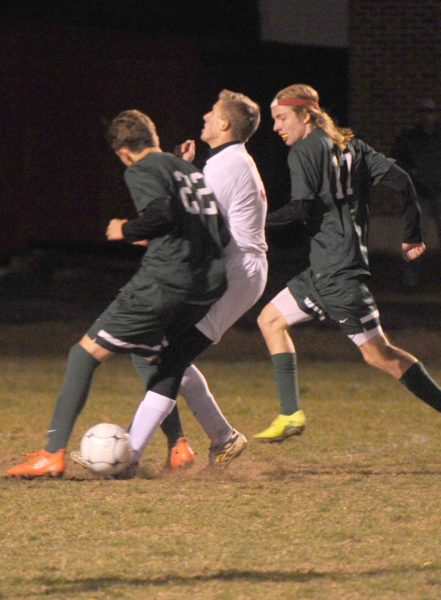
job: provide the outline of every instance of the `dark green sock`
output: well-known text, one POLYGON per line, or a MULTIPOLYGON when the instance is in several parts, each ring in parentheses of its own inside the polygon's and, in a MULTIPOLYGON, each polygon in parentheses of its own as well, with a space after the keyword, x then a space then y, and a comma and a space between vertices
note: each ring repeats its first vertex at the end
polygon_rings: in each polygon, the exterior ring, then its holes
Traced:
POLYGON ((274 374, 277 386, 280 403, 280 408, 281 414, 289 415, 299 410, 299 394, 297 376, 296 354, 292 353, 280 353, 271 356, 274 369, 274 374))
POLYGON ((162 423, 161 428, 164 433, 167 437, 168 445, 169 449, 175 446, 179 438, 184 437, 182 425, 180 418, 179 412, 176 404, 171 412, 165 419, 162 423))
MULTIPOLYGON (((183 430, 177 405, 176 404, 172 411, 166 418, 161 425, 161 428, 167 438, 169 448, 175 446, 179 438, 183 437, 183 430)), ((152 376, 156 373, 157 369, 156 365, 151 365, 148 361, 141 357, 136 355, 132 355, 132 361, 137 372, 145 383, 146 387, 152 376)))
POLYGON ((94 357, 78 344, 75 344, 71 349, 68 356, 68 361, 65 375, 62 387, 56 402, 51 422, 48 433, 49 437, 49 442, 45 449, 52 453, 62 448, 66 448, 68 441, 76 420, 86 401, 95 369, 101 364, 94 357))
POLYGON ((149 361, 142 357, 134 354, 131 355, 132 362, 138 374, 144 382, 146 388, 151 377, 155 374, 157 369, 156 365, 150 363, 149 361))
POLYGON ((407 389, 430 406, 439 412, 441 412, 441 389, 429 375, 421 362, 417 362, 410 367, 399 380, 407 389))

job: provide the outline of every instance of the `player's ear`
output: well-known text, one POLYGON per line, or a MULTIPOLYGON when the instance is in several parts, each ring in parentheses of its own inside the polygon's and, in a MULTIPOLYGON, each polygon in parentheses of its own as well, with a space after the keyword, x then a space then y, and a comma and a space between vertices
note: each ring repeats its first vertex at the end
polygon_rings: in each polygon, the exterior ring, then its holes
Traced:
POLYGON ((129 166, 134 163, 133 162, 130 151, 127 147, 123 147, 116 151, 117 155, 123 163, 124 165, 129 166))
POLYGON ((311 120, 311 113, 309 111, 305 110, 303 116, 303 122, 306 124, 310 122, 311 120))
POLYGON ((231 126, 230 121, 227 116, 223 116, 221 119, 221 129, 222 131, 226 131, 231 128, 229 127, 231 126))

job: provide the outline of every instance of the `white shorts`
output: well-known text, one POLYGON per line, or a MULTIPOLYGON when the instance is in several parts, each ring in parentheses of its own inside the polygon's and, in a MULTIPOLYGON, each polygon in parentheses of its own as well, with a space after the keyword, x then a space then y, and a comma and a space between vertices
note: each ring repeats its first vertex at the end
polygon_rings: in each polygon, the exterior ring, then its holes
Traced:
POLYGON ((212 305, 210 309, 203 319, 196 324, 197 328, 214 343, 218 343, 225 332, 256 303, 261 296, 266 286, 268 266, 266 254, 252 254, 238 253, 226 256, 226 271, 228 286, 226 291, 220 299, 212 305))
MULTIPOLYGON (((287 286, 273 298, 271 302, 285 318, 288 325, 289 326, 299 323, 309 321, 313 319, 313 317, 302 310, 299 306, 296 300, 288 288, 287 286)), ((347 336, 355 345, 360 346, 367 341, 383 333, 381 325, 379 325, 371 329, 355 334, 346 334, 347 336)))

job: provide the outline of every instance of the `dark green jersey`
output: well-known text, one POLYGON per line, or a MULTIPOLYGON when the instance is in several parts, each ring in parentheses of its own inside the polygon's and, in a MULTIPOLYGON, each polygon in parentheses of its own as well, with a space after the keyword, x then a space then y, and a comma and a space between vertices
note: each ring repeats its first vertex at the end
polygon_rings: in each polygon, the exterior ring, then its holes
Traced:
POLYGON ((291 201, 307 201, 309 207, 308 214, 308 225, 311 236, 310 263, 314 280, 327 279, 332 276, 352 277, 361 274, 369 274, 367 246, 371 188, 381 180, 391 167, 394 161, 375 151, 360 139, 351 140, 344 151, 340 150, 322 129, 315 129, 304 139, 294 144, 289 150, 288 161, 291 177, 291 201))
POLYGON ((130 283, 138 290, 152 279, 160 286, 181 297, 187 302, 202 304, 212 303, 214 297, 219 297, 219 290, 224 289, 225 283, 223 255, 219 229, 221 219, 213 193, 206 185, 202 173, 191 164, 169 153, 153 152, 126 169, 125 180, 138 213, 141 216, 151 202, 164 199, 170 202, 173 216, 171 227, 168 233, 150 240, 139 271, 130 283))

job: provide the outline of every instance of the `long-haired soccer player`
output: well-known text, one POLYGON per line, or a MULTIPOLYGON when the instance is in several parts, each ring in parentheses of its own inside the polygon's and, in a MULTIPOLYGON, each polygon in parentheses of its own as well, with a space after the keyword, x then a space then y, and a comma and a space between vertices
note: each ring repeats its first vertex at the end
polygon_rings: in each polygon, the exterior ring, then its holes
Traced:
POLYGON ((369 199, 372 186, 381 183, 400 193, 404 209, 405 227, 402 254, 406 262, 419 257, 425 250, 420 227, 420 214, 415 189, 407 173, 394 164, 393 160, 377 152, 360 139, 355 138, 351 130, 338 127, 330 116, 321 108, 317 91, 308 85, 295 84, 278 91, 271 105, 274 130, 289 148, 288 159, 291 181, 291 198, 289 203, 268 215, 267 228, 298 221, 306 224, 310 238, 309 267, 288 282, 286 287, 265 306, 258 318, 258 323, 271 355, 280 403, 280 413, 268 428, 254 436, 258 441, 269 442, 282 441, 303 431, 306 417, 299 406, 295 345, 288 331, 293 324, 329 316, 357 346, 366 362, 390 374, 418 397, 435 409, 441 412, 441 389, 431 378, 420 361, 409 353, 392 345, 383 331, 377 306, 366 284, 370 275, 367 250, 367 238, 370 208, 369 199))

